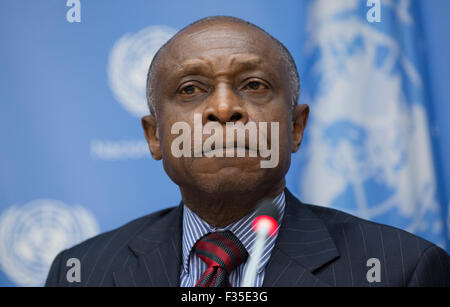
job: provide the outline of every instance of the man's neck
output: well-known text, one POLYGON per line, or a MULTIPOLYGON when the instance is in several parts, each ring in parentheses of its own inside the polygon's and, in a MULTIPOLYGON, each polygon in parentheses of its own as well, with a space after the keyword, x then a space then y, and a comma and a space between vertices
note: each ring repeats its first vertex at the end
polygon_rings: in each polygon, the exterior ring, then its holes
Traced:
POLYGON ((180 187, 183 203, 191 210, 210 225, 214 227, 224 227, 240 219, 248 214, 255 209, 260 200, 267 198, 274 198, 284 190, 285 186, 285 179, 277 185, 271 185, 271 187, 261 188, 243 193, 234 193, 230 192, 224 193, 206 193, 202 191, 183 188, 180 187))

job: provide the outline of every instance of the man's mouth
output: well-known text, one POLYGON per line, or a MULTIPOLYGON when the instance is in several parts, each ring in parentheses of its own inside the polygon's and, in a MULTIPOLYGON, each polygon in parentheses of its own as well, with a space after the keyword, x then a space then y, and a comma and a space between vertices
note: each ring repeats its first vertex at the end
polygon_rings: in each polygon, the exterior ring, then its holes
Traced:
MULTIPOLYGON (((235 142, 231 142, 227 144, 219 144, 217 145, 213 144, 210 149, 202 150, 200 155, 211 157, 215 156, 222 157, 239 157, 243 156, 248 157, 257 157, 258 153, 257 148, 253 148, 245 144, 236 144, 235 142)), ((199 154, 194 156, 200 156, 199 154)))
POLYGON ((217 148, 210 150, 204 152, 204 155, 212 156, 216 156, 231 157, 239 156, 238 153, 239 151, 243 151, 245 152, 245 156, 251 156, 256 157, 257 155, 257 151, 253 150, 251 150, 247 147, 232 147, 230 148, 226 147, 224 148, 217 148))

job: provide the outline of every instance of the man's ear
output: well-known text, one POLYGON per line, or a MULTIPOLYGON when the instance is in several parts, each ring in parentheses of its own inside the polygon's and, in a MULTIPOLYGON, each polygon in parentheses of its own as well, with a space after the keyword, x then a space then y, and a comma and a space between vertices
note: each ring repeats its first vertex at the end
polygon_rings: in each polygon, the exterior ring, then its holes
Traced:
POLYGON ((153 115, 149 115, 142 117, 142 126, 144 130, 145 135, 152 157, 156 160, 161 160, 162 158, 159 136, 156 119, 153 115))
POLYGON ((296 105, 293 110, 292 115, 292 122, 293 126, 292 133, 292 153, 297 152, 300 147, 303 137, 303 133, 306 126, 309 114, 309 106, 305 104, 300 105, 296 105))

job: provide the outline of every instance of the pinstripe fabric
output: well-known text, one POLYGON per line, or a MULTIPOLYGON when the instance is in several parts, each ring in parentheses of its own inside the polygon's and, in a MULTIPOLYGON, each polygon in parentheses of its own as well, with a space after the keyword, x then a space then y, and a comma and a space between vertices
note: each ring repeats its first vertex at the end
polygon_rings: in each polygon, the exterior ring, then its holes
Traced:
MULTIPOLYGON (((211 226, 199 217, 186 206, 184 206, 183 217, 182 254, 183 261, 180 279, 180 287, 193 287, 202 274, 207 269, 207 265, 197 257, 193 249, 194 244, 203 236, 210 232, 215 232, 225 230, 230 230, 242 243, 251 256, 253 249, 253 243, 256 237, 255 233, 251 229, 253 220, 255 216, 255 210, 241 219, 223 228, 216 228, 211 226)), ((261 286, 264 279, 264 269, 268 262, 277 236, 267 238, 262 260, 259 267, 255 286, 261 286)), ((246 261, 237 268, 230 274, 229 279, 232 286, 236 287, 240 286, 246 267, 246 261)), ((280 225, 284 214, 285 206, 285 195, 282 193, 272 201, 280 213, 280 217, 277 223, 280 225)))
MULTIPOLYGON (((286 286, 295 287, 344 286, 369 287, 392 286, 398 287, 409 286, 450 286, 450 257, 442 248, 400 229, 364 220, 337 210, 302 203, 286 189, 280 197, 285 197, 284 216, 275 241, 270 243, 270 251, 266 250, 267 261, 260 270, 257 285, 272 287, 286 286), (380 262, 381 282, 369 283, 367 279, 368 268, 366 263, 369 258, 377 258, 380 262)), ((130 222, 122 227, 96 236, 58 254, 53 262, 45 286, 164 286, 175 287, 190 282, 182 279, 185 269, 201 274, 202 268, 189 269, 192 264, 183 257, 183 222, 186 212, 181 204, 176 207, 162 210, 130 222), (66 261, 71 258, 79 258, 81 263, 81 283, 70 283, 66 278, 69 268, 66 261)), ((231 281, 235 286, 239 284, 244 268, 242 264, 231 281)), ((251 241, 250 237, 241 235, 244 241, 251 241)), ((234 225, 237 230, 235 234, 243 231, 234 225)))

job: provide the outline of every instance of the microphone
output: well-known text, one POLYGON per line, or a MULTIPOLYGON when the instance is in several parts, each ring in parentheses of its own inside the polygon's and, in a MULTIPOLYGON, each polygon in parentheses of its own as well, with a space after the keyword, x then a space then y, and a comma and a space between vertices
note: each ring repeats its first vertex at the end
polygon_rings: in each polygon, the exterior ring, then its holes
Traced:
POLYGON ((249 257, 247 267, 244 275, 242 287, 253 287, 255 284, 258 268, 261 261, 265 243, 268 237, 276 234, 278 227, 279 212, 271 200, 266 199, 259 203, 252 226, 253 231, 256 232, 256 238, 253 245, 253 252, 249 257))

